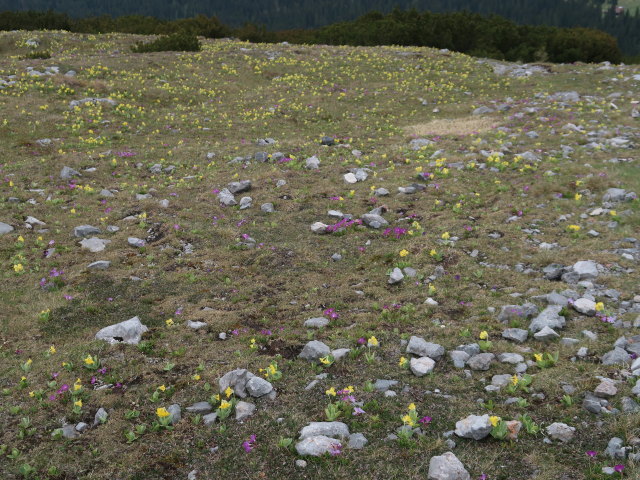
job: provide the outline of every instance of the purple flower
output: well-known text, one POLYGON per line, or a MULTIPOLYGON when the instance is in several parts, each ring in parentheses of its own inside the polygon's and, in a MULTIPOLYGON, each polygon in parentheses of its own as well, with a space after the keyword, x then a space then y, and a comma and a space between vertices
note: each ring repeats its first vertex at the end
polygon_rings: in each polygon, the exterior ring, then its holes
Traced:
POLYGON ((431 422, 433 417, 425 416, 418 420, 418 422, 424 425, 425 425, 431 422))
POLYGON ((357 342, 359 345, 363 345, 368 342, 367 341, 364 337, 362 337, 358 339, 357 342))
POLYGON ((57 391, 58 394, 61 394, 69 390, 69 385, 67 384, 63 384, 57 391))
POLYGON ((588 451, 587 450, 586 455, 592 458, 594 458, 597 454, 597 452, 595 451, 588 451))
POLYGON ((361 408, 359 407, 354 407, 354 409, 352 413, 355 416, 367 413, 361 408))
POLYGON ((335 456, 341 454, 343 446, 339 443, 335 444, 331 444, 329 453, 333 456, 335 456))
POLYGON ((621 473, 625 468, 625 466, 621 464, 618 464, 613 467, 616 472, 621 473))
POLYGON ((243 447, 246 453, 248 453, 252 451, 256 444, 256 435, 251 435, 249 440, 247 440, 242 443, 242 447, 243 447))

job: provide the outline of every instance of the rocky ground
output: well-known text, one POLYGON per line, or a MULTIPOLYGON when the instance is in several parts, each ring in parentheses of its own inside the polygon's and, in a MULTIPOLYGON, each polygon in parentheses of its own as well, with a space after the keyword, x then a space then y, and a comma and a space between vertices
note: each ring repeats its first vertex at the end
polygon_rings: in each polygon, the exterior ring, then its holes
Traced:
POLYGON ((275 478, 584 479, 637 478, 640 459, 640 291, 637 267, 640 256, 638 67, 607 65, 514 65, 429 49, 258 45, 227 40, 205 41, 203 53, 132 54, 129 47, 144 37, 115 34, 99 36, 49 32, 4 32, 0 34, 1 173, 0 250, 3 283, 0 340, 0 467, 4 478, 78 479, 275 478), (45 49, 52 58, 32 58, 45 49))

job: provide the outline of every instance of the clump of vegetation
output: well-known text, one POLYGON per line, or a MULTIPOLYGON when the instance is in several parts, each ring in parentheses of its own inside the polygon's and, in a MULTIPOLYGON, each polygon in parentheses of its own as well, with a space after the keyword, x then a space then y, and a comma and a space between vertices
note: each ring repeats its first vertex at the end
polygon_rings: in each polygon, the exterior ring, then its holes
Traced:
POLYGON ((139 53, 171 51, 201 51, 201 45, 196 35, 188 32, 179 32, 173 34, 161 37, 149 43, 138 42, 136 45, 131 47, 134 52, 139 53))
POLYGON ((24 56, 24 59, 50 59, 52 55, 49 51, 34 51, 29 53, 24 56))

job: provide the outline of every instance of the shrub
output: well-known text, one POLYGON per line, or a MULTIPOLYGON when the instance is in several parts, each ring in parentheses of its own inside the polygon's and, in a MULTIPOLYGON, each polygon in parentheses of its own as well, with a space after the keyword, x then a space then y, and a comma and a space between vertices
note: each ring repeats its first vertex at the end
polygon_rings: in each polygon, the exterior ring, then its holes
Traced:
POLYGON ((48 51, 35 51, 29 53, 24 56, 25 59, 47 59, 51 58, 51 53, 48 51))
POLYGON ((169 51, 201 51, 201 45, 196 35, 186 32, 179 32, 167 36, 163 36, 151 42, 147 43, 138 42, 136 45, 131 47, 134 52, 139 53, 169 51))

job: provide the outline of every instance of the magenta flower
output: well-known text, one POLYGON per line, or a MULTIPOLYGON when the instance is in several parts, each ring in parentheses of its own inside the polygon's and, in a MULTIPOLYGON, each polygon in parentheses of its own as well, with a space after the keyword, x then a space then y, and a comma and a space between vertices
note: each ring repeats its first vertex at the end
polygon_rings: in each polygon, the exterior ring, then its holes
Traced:
POLYGON ((424 425, 425 425, 431 422, 433 417, 425 416, 418 420, 418 422, 424 425))
POLYGON ((595 451, 587 451, 586 454, 588 456, 591 458, 594 458, 597 454, 597 452, 595 451))
POLYGON ((363 337, 362 337, 358 339, 357 342, 359 345, 363 345, 367 343, 367 340, 363 337))
POLYGON ((251 435, 250 438, 242 443, 242 447, 243 447, 246 453, 248 453, 252 451, 256 444, 256 435, 251 435))
POLYGON ((621 464, 618 464, 613 467, 616 472, 621 473, 625 468, 625 466, 621 464))
POLYGON ((361 408, 359 407, 354 407, 354 409, 352 413, 355 416, 367 413, 361 408))

